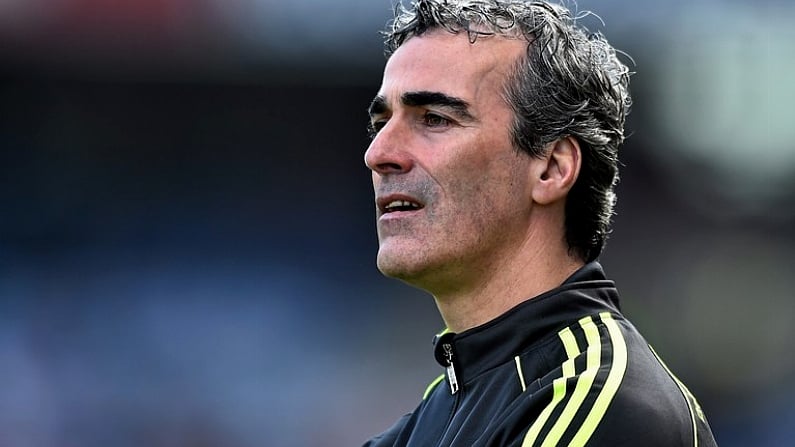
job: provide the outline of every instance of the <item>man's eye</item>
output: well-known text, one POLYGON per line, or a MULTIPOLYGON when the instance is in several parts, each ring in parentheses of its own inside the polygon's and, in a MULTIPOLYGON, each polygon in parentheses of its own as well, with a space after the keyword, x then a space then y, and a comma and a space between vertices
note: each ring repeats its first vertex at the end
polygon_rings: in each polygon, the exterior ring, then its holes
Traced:
POLYGON ((449 125, 451 122, 450 120, 442 116, 438 115, 434 113, 426 113, 423 117, 424 124, 429 127, 441 127, 449 125))
POLYGON ((377 133, 385 126, 386 122, 385 120, 379 120, 377 121, 372 121, 368 124, 367 128, 369 136, 373 139, 377 133))

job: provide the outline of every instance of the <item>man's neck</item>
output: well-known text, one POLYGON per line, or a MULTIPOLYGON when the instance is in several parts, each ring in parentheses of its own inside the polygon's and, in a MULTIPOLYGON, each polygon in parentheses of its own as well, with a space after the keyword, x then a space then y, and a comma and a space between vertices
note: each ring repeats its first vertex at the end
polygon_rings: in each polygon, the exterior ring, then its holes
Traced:
POLYGON ((500 316, 520 303, 560 286, 572 274, 584 265, 583 261, 570 255, 563 244, 550 244, 542 249, 531 250, 522 250, 515 256, 505 260, 480 276, 477 282, 467 288, 459 288, 444 294, 434 294, 437 306, 448 328, 454 332, 462 332, 468 329, 479 326, 500 316))

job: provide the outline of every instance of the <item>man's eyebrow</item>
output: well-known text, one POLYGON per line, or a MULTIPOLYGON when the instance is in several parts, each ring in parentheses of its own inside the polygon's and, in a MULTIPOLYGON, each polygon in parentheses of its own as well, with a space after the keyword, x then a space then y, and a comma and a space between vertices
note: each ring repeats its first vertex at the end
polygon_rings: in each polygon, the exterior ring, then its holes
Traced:
POLYGON ((451 109, 455 114, 464 119, 475 120, 469 110, 469 103, 462 99, 439 92, 425 91, 419 91, 417 92, 408 92, 403 94, 401 98, 402 103, 407 106, 429 106, 427 105, 439 106, 451 109))
MULTIPOLYGON (((469 103, 462 99, 439 92, 425 91, 405 92, 401 97, 401 102, 406 106, 412 107, 427 106, 439 106, 451 109, 455 114, 464 119, 471 120, 475 119, 469 110, 469 103)), ((384 96, 378 95, 372 101, 368 109, 368 113, 371 117, 383 114, 389 111, 389 107, 384 96)))

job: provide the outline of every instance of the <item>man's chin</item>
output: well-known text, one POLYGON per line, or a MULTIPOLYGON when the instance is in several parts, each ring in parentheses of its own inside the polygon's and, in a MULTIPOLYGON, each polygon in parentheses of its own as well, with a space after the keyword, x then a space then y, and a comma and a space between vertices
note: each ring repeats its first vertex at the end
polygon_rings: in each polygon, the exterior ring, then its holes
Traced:
POLYGON ((391 278, 399 279, 403 279, 411 275, 412 270, 410 263, 404 262, 385 256, 379 254, 377 264, 379 271, 384 275, 391 278))
POLYGON ((419 261, 408 256, 402 256, 386 252, 386 254, 383 249, 379 251, 377 262, 377 267, 382 274, 388 277, 404 281, 412 284, 418 277, 422 276, 423 271, 426 270, 419 261))

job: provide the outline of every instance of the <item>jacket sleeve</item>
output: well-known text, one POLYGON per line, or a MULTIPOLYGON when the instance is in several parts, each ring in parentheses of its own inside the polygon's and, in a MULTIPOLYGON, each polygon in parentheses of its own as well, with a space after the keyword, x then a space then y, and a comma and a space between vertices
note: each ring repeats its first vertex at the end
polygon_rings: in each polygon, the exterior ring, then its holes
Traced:
MULTIPOLYGON (((692 419, 687 411, 672 414, 668 409, 671 402, 652 402, 642 398, 642 394, 620 394, 608 407, 596 425, 589 427, 587 417, 590 412, 578 412, 570 419, 565 411, 566 406, 564 400, 552 410, 545 413, 553 399, 553 390, 543 388, 516 401, 506 410, 474 445, 481 447, 537 447, 544 445, 591 447, 636 447, 640 445, 647 447, 717 447, 716 443, 705 419, 700 419, 696 413, 692 419)), ((587 408, 596 396, 589 394, 584 399, 583 406, 587 408)), ((683 403, 673 395, 672 400, 683 403)), ((576 377, 569 383, 576 385, 576 377)))
POLYGON ((578 353, 573 349, 569 359, 545 376, 527 385, 527 389, 511 403, 484 433, 477 446, 537 447, 544 445, 559 445, 593 447, 713 447, 717 445, 697 401, 687 389, 664 365, 648 346, 639 339, 625 343, 623 333, 612 323, 608 322, 608 329, 600 332, 600 340, 593 334, 594 344, 578 353))

